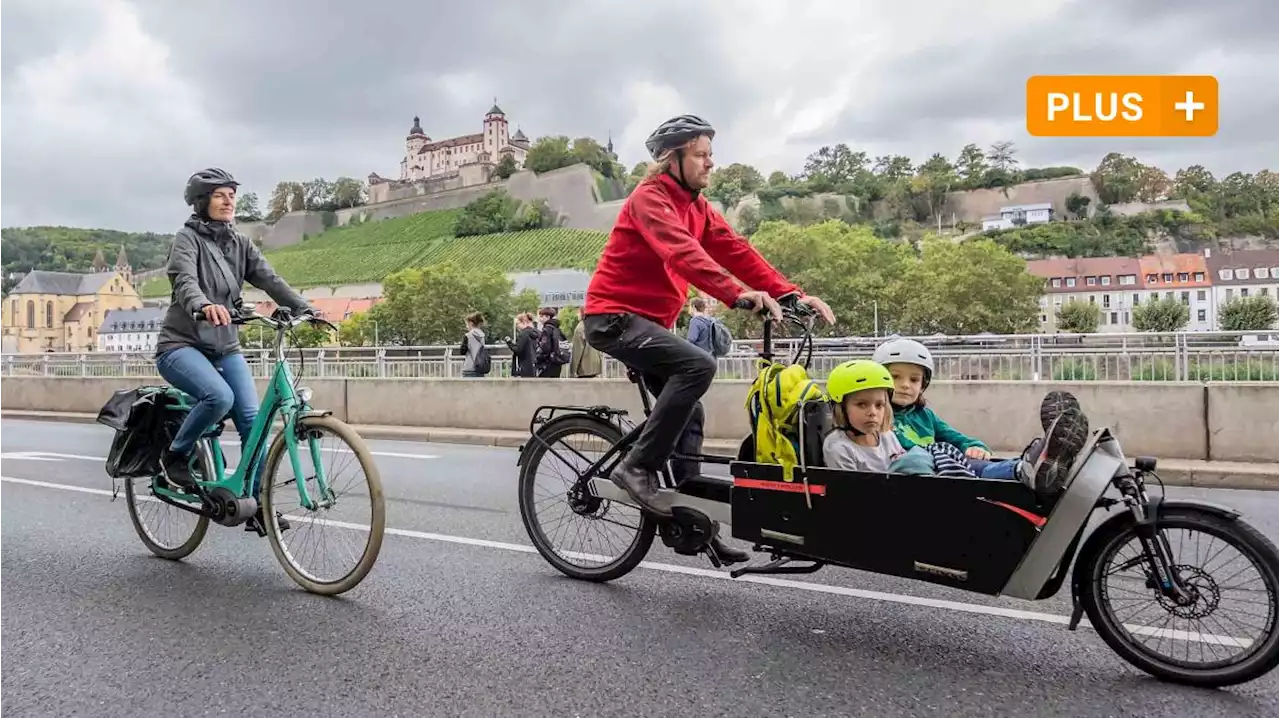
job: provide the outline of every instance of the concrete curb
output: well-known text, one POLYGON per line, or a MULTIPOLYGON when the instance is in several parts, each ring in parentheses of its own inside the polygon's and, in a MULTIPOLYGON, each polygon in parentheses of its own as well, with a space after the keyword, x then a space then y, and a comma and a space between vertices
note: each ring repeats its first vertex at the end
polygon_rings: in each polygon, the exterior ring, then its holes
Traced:
MULTIPOLYGON (((1275 491, 1280 490, 1280 465, 1244 462, 1218 462, 1172 459, 1159 459, 1158 472, 1164 484, 1170 486, 1275 491)), ((519 447, 528 439, 528 433, 516 431, 376 425, 353 425, 360 435, 369 439, 382 439, 511 448, 519 447)), ((0 413, 0 418, 77 423, 95 423, 97 414, 5 410, 0 413)), ((732 454, 737 452, 738 441, 709 439, 704 442, 704 450, 709 453, 732 454)))

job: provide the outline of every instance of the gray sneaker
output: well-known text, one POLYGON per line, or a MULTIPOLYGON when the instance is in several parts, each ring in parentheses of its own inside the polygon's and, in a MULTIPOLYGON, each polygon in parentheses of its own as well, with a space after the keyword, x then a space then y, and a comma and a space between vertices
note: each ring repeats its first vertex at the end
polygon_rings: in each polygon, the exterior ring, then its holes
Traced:
POLYGON ((1056 390, 1047 393, 1042 400, 1039 414, 1043 432, 1048 432, 1055 419, 1065 411, 1069 409, 1082 410, 1078 400, 1071 392, 1056 390))
POLYGON ((1051 423, 1042 442, 1036 447, 1035 443, 1031 446, 1018 467, 1019 478, 1042 498, 1049 498, 1057 495, 1065 485, 1074 462, 1088 440, 1089 432, 1089 420, 1078 407, 1067 406, 1051 423))

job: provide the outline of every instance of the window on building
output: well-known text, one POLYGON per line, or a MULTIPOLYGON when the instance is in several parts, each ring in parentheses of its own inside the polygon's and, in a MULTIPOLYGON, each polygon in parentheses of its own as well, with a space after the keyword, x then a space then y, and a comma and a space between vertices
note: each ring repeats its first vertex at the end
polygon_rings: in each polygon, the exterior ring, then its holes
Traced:
POLYGON ((1061 287, 1061 278, 1052 278, 1050 283, 1052 287, 1056 288, 1061 287))
POLYGON ((34 329, 36 325, 35 322, 35 304, 33 300, 27 300, 27 328, 34 329))
POLYGON ((1090 294, 1088 297, 1089 303, 1096 303, 1096 295, 1090 294))
POLYGON ((1100 276, 1100 282, 1102 286, 1109 286, 1111 283, 1111 276, 1100 276))
POLYGON ((1199 309, 1197 312, 1197 322, 1206 322, 1206 309, 1199 309))
POLYGON ((1118 323, 1118 313, 1113 311, 1109 314, 1110 324, 1114 325, 1118 323))
POLYGON ((1102 306, 1105 308, 1110 308, 1111 304, 1111 294, 1104 294, 1102 297, 1102 306))
POLYGON ((1230 280, 1232 277, 1232 273, 1230 269, 1221 269, 1218 273, 1219 278, 1223 280, 1230 280))
POLYGON ((1066 287, 1076 287, 1076 278, 1072 277, 1068 277, 1066 280, 1066 287))
POLYGON ((1246 268, 1239 268, 1235 270, 1235 277, 1238 279, 1248 279, 1249 275, 1249 270, 1246 268))
POLYGON ((1123 314, 1123 318, 1124 324, 1128 325, 1130 322, 1130 312, 1126 311, 1123 314))
POLYGON ((1275 279, 1280 277, 1280 267, 1271 267, 1269 271, 1271 278, 1275 279))
POLYGON ((1178 273, 1178 282, 1184 282, 1188 281, 1189 277, 1188 273, 1178 273))
POLYGON ((1136 275, 1123 275, 1119 277, 1119 283, 1123 286, 1131 286, 1136 284, 1136 275))
POLYGON ((1173 281, 1173 273, 1162 273, 1162 281, 1167 283, 1173 281))
POLYGON ((1241 288, 1240 293, 1241 298, 1245 297, 1249 297, 1249 289, 1247 288, 1241 288))
POLYGON ((54 305, 52 301, 47 301, 45 309, 45 322, 47 328, 53 328, 54 324, 53 319, 53 315, 54 305))
POLYGON ((1205 301, 1207 296, 1206 290, 1197 290, 1197 301, 1205 301))
POLYGON ((1090 277, 1086 277, 1086 286, 1095 286, 1097 283, 1097 278, 1093 276, 1088 276, 1090 277))
POLYGON ((1135 292, 1132 296, 1132 306, 1138 306, 1141 302, 1141 295, 1135 292))
POLYGON ((1186 291, 1180 292, 1180 298, 1182 302, 1186 305, 1190 305, 1190 292, 1186 291))
POLYGON ((1225 291, 1225 297, 1228 301, 1233 298, 1233 289, 1229 287, 1225 291))
POLYGON ((1266 268, 1262 267, 1255 267, 1254 270, 1254 278, 1261 279, 1265 279, 1268 273, 1266 268))
POLYGON ((1158 281, 1158 276, 1155 274, 1148 274, 1146 277, 1146 281, 1149 283, 1154 283, 1158 281))

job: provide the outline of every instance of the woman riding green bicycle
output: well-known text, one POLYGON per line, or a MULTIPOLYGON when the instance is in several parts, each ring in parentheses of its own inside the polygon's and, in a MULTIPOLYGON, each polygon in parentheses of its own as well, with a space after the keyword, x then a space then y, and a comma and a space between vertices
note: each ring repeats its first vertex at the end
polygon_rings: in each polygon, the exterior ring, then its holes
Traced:
MULTIPOLYGON (((167 273, 172 286, 172 297, 157 341, 156 364, 158 372, 167 382, 193 397, 196 402, 160 459, 165 480, 186 489, 196 485, 192 476, 193 450, 201 434, 229 413, 243 444, 248 438, 259 408, 259 399, 250 368, 239 348, 238 328, 232 324, 231 309, 236 307, 244 281, 267 292, 278 304, 289 307, 295 313, 319 314, 307 301, 276 274, 257 247, 233 226, 238 182, 226 170, 211 168, 194 173, 187 181, 184 198, 194 212, 176 234, 168 259, 167 273), (196 320, 195 314, 203 315, 204 322, 196 320)), ((260 516, 250 519, 245 530, 254 530, 260 516)), ((279 517, 281 530, 289 526, 279 517)))
MULTIPOLYGON (((587 290, 583 320, 586 343, 642 374, 649 389, 657 398, 649 419, 635 446, 612 473, 610 479, 650 512, 666 517, 671 515, 658 488, 657 473, 676 448, 684 455, 701 453, 703 415, 700 399, 710 387, 717 365, 713 356, 670 331, 685 303, 690 283, 727 305, 750 303, 757 310, 767 308, 776 320, 783 319, 776 297, 802 293, 763 258, 747 240, 736 233, 700 193, 709 185, 715 128, 695 115, 681 115, 660 124, 645 143, 654 162, 646 179, 630 194, 618 217, 587 290)), ((715 540, 711 546, 725 563, 746 561, 748 556, 715 540)), ((677 483, 701 470, 694 462, 675 461, 671 470, 677 483)), ((810 295, 798 300, 815 310, 830 324, 835 317, 824 301, 810 295)))

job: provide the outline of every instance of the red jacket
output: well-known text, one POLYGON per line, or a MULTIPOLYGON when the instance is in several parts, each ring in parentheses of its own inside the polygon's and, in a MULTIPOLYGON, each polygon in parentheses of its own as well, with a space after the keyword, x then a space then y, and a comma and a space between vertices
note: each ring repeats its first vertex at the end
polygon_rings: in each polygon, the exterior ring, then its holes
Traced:
POLYGON ((701 194, 695 197, 667 174, 642 182, 625 201, 587 289, 584 314, 635 313, 666 327, 673 327, 687 299, 688 287, 690 283, 728 306, 745 290, 735 277, 752 289, 764 291, 773 297, 800 291, 773 268, 746 239, 737 234, 701 194))

